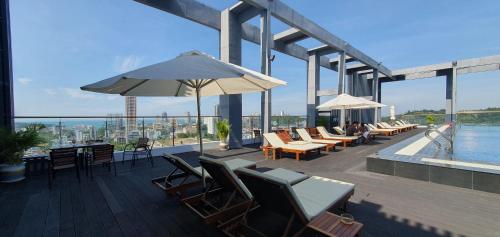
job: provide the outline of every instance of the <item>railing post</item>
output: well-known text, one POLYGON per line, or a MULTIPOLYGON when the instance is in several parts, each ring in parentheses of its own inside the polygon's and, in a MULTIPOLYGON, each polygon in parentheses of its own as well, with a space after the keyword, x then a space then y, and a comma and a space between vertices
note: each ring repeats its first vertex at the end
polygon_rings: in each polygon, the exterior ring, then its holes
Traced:
POLYGON ((109 137, 108 130, 108 121, 106 117, 105 122, 105 135, 104 133, 106 142, 108 141, 108 135, 109 137))
POLYGON ((61 118, 59 118, 59 130, 58 128, 59 132, 58 130, 59 139, 59 143, 61 146, 62 142, 62 125, 61 118))
POLYGON ((145 123, 144 119, 145 119, 143 116, 142 121, 142 136, 144 139, 145 135, 145 123))

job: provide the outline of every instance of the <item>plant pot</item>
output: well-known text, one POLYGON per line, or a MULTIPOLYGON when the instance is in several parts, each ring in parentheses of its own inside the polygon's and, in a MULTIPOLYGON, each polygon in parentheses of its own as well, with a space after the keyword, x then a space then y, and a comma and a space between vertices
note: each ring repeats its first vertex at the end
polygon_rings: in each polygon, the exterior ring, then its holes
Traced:
POLYGON ((0 164, 0 183, 12 183, 20 181, 25 179, 25 162, 21 162, 23 163, 15 164, 0 164))
POLYGON ((219 147, 220 150, 228 150, 228 144, 224 142, 220 142, 219 147))

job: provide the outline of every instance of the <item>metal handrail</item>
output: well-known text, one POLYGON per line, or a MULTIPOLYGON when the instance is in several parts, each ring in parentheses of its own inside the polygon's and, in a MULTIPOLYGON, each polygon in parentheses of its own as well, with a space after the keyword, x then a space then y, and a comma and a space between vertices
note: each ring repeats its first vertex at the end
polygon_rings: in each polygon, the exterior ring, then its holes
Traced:
MULTIPOLYGON (((426 137, 438 147, 438 149, 442 149, 442 145, 439 141, 435 140, 440 136, 444 138, 444 139, 448 141, 449 145, 449 146, 445 148, 450 152, 453 152, 453 140, 454 132, 452 131, 450 131, 450 135, 449 136, 443 133, 434 127, 431 127, 425 131, 425 137, 426 137), (436 132, 439 136, 437 136, 434 138, 430 136, 431 131, 432 132, 436 132)), ((451 128, 449 129, 453 129, 453 130, 455 129, 451 128)))

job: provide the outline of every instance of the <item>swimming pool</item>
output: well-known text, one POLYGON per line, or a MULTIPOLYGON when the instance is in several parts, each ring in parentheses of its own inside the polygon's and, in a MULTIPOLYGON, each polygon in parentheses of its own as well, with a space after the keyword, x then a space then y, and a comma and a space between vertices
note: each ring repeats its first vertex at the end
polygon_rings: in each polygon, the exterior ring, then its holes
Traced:
POLYGON ((458 125, 455 133, 453 159, 457 160, 482 163, 496 164, 500 164, 500 126, 491 126, 469 125, 458 125))

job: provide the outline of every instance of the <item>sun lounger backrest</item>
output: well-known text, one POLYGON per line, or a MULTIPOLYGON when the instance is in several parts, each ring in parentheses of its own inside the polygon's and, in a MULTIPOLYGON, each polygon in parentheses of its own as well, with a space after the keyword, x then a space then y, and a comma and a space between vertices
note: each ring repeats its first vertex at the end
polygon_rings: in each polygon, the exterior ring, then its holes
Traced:
POLYGON ((209 173, 213 180, 223 188, 230 191, 235 190, 239 192, 243 197, 247 199, 251 199, 252 197, 251 193, 248 190, 229 167, 223 162, 220 162, 216 160, 204 157, 199 157, 201 166, 209 173))
POLYGON ((302 140, 309 142, 311 142, 313 140, 311 136, 309 134, 305 129, 297 129, 297 133, 298 133, 302 140))
POLYGON ((283 130, 278 130, 276 133, 281 140, 285 143, 288 143, 293 141, 292 137, 290 135, 287 131, 283 130))
POLYGON ((386 122, 381 122, 385 127, 389 128, 393 127, 391 125, 386 122))
POLYGON ((381 124, 380 122, 376 124, 382 128, 389 128, 387 126, 382 123, 381 124))
POLYGON ((330 135, 327 131, 323 126, 318 126, 317 129, 320 134, 323 138, 327 138, 331 136, 330 135))
POLYGON ((255 171, 244 168, 240 168, 234 171, 241 180, 248 188, 259 205, 266 210, 270 210, 278 213, 284 216, 292 216, 290 215, 295 214, 305 223, 309 222, 305 211, 291 187, 287 181, 255 171))
POLYGON ((263 135, 267 141, 271 144, 271 146, 279 148, 279 147, 283 147, 285 144, 277 135, 278 134, 272 133, 265 133, 263 135))
POLYGON ((337 126, 333 128, 339 135, 341 135, 345 134, 344 130, 343 130, 339 127, 337 126))
POLYGON ((376 128, 373 124, 367 124, 367 126, 373 129, 377 129, 376 128))
POLYGON ((201 178, 201 174, 199 174, 199 172, 193 168, 193 166, 189 164, 181 158, 172 154, 164 153, 163 156, 163 158, 170 162, 170 163, 178 168, 184 172, 187 173, 197 176, 200 178, 201 178))

